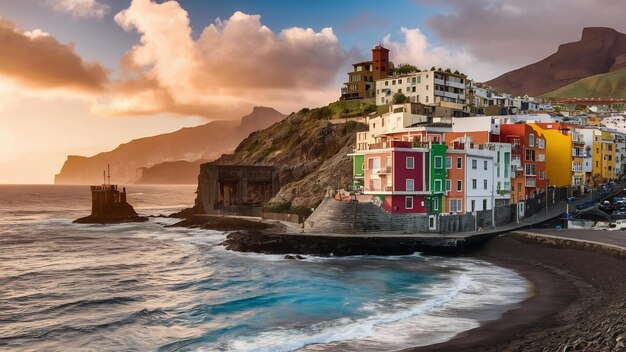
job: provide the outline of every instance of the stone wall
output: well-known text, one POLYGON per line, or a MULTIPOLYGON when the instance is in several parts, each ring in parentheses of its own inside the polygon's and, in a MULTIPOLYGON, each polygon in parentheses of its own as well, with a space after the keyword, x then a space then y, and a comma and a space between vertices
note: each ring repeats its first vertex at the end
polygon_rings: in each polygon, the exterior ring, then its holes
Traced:
MULTIPOLYGON (((492 229, 493 225, 492 217, 494 217, 497 227, 516 221, 517 204, 496 207, 493 216, 491 210, 479 211, 475 215, 471 213, 463 214, 442 214, 435 216, 436 225, 434 230, 429 230, 429 216, 425 214, 391 214, 380 207, 369 202, 343 201, 338 201, 332 198, 325 198, 315 211, 305 222, 305 232, 315 233, 346 234, 385 232, 406 233, 421 233, 432 232, 445 234, 460 232, 469 232, 481 228, 487 230, 492 229)), ((525 217, 532 216, 545 207, 546 199, 545 192, 534 199, 525 200, 525 217)), ((548 203, 551 205, 567 199, 567 188, 562 188, 548 191, 548 203)))

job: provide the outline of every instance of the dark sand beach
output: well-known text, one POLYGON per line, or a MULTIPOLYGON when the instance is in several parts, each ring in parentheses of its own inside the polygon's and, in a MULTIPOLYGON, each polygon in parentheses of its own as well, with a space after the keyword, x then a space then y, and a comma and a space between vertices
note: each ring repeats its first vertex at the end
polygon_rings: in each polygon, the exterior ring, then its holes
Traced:
POLYGON ((507 235, 490 240, 471 256, 502 266, 514 269, 527 278, 532 284, 532 296, 522 302, 518 308, 507 312, 500 319, 463 333, 448 342, 406 350, 408 351, 626 351, 626 259, 595 252, 572 249, 564 249, 537 243, 512 235, 507 235))

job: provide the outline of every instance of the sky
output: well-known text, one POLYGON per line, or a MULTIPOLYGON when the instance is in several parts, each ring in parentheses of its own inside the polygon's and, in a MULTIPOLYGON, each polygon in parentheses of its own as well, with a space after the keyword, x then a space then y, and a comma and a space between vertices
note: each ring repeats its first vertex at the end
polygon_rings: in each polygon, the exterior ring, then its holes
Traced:
POLYGON ((448 67, 462 71, 478 81, 486 81, 508 71, 537 61, 555 52, 560 44, 579 40, 583 27, 603 26, 626 32, 624 0, 397 0, 385 2, 366 0, 327 0, 305 1, 277 0, 182 0, 178 1, 120 0, 0 0, 0 183, 52 183, 68 154, 90 156, 113 148, 132 139, 168 132, 218 119, 236 119, 250 112, 253 106, 271 106, 284 113, 325 105, 337 99, 351 63, 369 58, 371 48, 379 42, 391 49, 391 60, 396 63, 409 63, 421 68, 448 67))

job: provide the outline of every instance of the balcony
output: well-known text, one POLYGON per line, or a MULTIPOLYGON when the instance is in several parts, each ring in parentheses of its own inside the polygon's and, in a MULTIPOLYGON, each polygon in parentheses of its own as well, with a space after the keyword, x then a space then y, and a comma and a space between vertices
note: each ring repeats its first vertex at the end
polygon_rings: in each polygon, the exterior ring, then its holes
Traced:
POLYGON ((377 174, 382 176, 383 175, 391 174, 392 172, 392 166, 387 166, 383 168, 382 168, 377 171, 377 174))
POLYGON ((394 148, 412 148, 413 146, 413 142, 405 141, 391 141, 391 147, 394 148))

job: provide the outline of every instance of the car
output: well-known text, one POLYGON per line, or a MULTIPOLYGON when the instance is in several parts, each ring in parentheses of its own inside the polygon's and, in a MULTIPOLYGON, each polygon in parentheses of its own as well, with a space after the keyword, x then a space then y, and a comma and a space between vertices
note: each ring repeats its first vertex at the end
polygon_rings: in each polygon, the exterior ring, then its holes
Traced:
POLYGON ((567 199, 567 203, 571 204, 575 202, 577 198, 575 197, 570 197, 568 198, 567 199))
POLYGON ((593 206, 594 203, 591 201, 587 201, 581 204, 575 206, 577 210, 582 210, 593 206))
POLYGON ((626 216, 626 207, 621 207, 616 211, 615 215, 622 216, 626 216))

